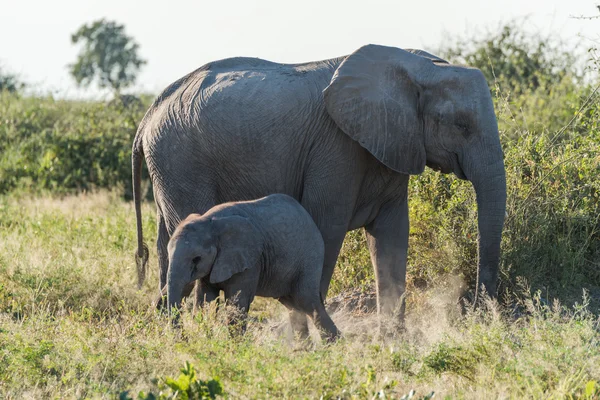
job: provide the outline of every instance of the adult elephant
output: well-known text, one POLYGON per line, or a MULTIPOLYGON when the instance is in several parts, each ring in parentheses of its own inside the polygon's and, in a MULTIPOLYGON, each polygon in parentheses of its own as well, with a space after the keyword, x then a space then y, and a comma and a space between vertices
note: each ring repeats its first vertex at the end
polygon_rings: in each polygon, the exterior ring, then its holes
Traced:
MULTIPOLYGON (((284 193, 297 199, 310 214, 319 228, 325 242, 325 256, 320 292, 325 299, 341 245, 347 231, 365 227, 376 279, 379 312, 389 313, 395 310, 404 291, 409 230, 407 191, 409 175, 422 173, 426 166, 471 181, 476 192, 478 208, 479 247, 477 290, 482 286, 491 294, 496 293, 501 236, 505 212, 506 193, 503 157, 491 96, 485 78, 479 70, 450 64, 425 52, 367 44, 346 57, 302 64, 281 64, 254 58, 233 58, 209 63, 170 85, 156 100, 144 117, 134 141, 132 154, 134 194, 138 234, 138 257, 146 260, 142 232, 140 204, 140 179, 141 161, 144 156, 152 180, 158 213, 158 250, 161 290, 167 282, 167 243, 177 224, 191 212, 202 213, 222 202, 256 199, 272 193, 284 193)), ((138 261, 141 282, 144 277, 144 266, 138 261)), ((200 286, 196 295, 202 299, 204 291, 200 286)))

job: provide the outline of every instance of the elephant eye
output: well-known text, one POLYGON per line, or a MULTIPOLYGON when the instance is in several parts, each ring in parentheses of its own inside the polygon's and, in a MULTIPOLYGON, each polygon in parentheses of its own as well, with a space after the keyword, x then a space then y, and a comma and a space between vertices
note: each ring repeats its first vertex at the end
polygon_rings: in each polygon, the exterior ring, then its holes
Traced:
POLYGON ((460 123, 462 124, 455 124, 455 126, 459 131, 465 139, 468 139, 471 133, 470 129, 467 125, 460 123))
POLYGON ((463 135, 467 135, 470 133, 470 129, 471 123, 472 122, 471 118, 467 113, 463 112, 457 112, 455 116, 455 118, 454 123, 455 127, 459 129, 463 135))
POLYGON ((200 256, 197 256, 192 259, 192 265, 190 277, 193 278, 196 273, 197 273, 198 269, 198 263, 200 262, 201 258, 200 256))
POLYGON ((454 125, 460 130, 463 131, 468 131, 468 129, 467 125, 460 123, 454 125))

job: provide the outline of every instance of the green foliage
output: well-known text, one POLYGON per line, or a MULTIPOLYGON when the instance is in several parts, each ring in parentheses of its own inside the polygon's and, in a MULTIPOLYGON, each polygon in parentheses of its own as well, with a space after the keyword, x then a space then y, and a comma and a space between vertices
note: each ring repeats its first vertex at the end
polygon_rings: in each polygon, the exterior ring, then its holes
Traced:
POLYGON ((71 74, 79 86, 88 86, 95 80, 100 88, 110 87, 116 92, 134 83, 140 68, 147 62, 138 56, 139 46, 131 37, 126 35, 124 25, 103 19, 81 26, 71 38, 73 44, 83 43, 83 47, 78 56, 76 63, 69 65, 71 74))
POLYGON ((455 44, 441 50, 443 57, 452 62, 470 66, 481 70, 492 88, 498 85, 500 90, 516 96, 535 91, 540 87, 550 91, 553 86, 560 84, 566 77, 577 80, 582 79, 575 66, 575 54, 565 49, 551 37, 543 37, 539 34, 527 34, 518 26, 519 22, 514 21, 503 26, 499 32, 489 32, 481 38, 476 40, 459 38, 455 44))
POLYGON ((424 364, 433 370, 438 373, 451 372, 468 378, 472 375, 476 360, 469 356, 462 347, 452 347, 445 343, 440 343, 433 351, 424 358, 424 364))
POLYGON ((27 189, 31 191, 50 190, 58 193, 123 186, 129 191, 131 186, 131 144, 145 107, 134 103, 129 107, 120 102, 114 102, 108 105, 98 102, 80 102, 56 100, 50 97, 44 98, 20 97, 14 94, 4 93, 0 95, 0 164, 0 194, 15 189, 27 189))
MULTIPOLYGON (((158 277, 155 248, 151 248, 151 262, 147 283, 138 291, 135 284, 135 217, 132 206, 113 192, 57 197, 0 194, 0 398, 113 398, 128 389, 131 397, 179 393, 217 392, 218 385, 205 377, 218 377, 229 398, 320 398, 329 399, 396 398, 426 398, 433 390, 438 398, 587 398, 595 398, 600 380, 600 329, 598 317, 589 304, 590 296, 579 297, 579 304, 569 308, 543 300, 539 293, 531 297, 526 289, 507 307, 490 304, 488 308, 458 316, 448 325, 438 299, 410 304, 406 333, 394 338, 378 339, 374 316, 332 315, 345 337, 336 343, 300 350, 288 342, 285 321, 287 310, 276 301, 257 298, 252 306, 248 331, 243 337, 231 340, 223 314, 214 307, 193 317, 186 309, 182 314, 183 331, 172 330, 167 317, 147 307, 156 295, 158 277), (193 363, 173 379, 155 377, 170 377, 186 360, 193 363)), ((156 231, 154 207, 146 202, 143 206, 145 232, 156 231)))
POLYGON ((586 383, 582 398, 585 399, 595 399, 599 397, 600 397, 600 384, 598 384, 598 382, 594 380, 591 380, 586 383))
POLYGON ((330 293, 334 295, 351 288, 355 289, 357 288, 365 290, 369 290, 374 282, 374 275, 371 266, 370 254, 366 245, 366 241, 363 230, 359 229, 348 233, 342 247, 334 273, 334 278, 330 287, 330 293))
MULTIPOLYGON (((193 365, 186 361, 185 366, 180 369, 181 373, 177 379, 167 377, 157 380, 157 385, 160 391, 159 394, 140 392, 136 399, 143 400, 197 400, 214 399, 218 396, 224 395, 222 384, 217 377, 207 381, 196 378, 196 371, 193 365)), ((124 400, 134 400, 127 391, 120 394, 119 399, 124 400)))

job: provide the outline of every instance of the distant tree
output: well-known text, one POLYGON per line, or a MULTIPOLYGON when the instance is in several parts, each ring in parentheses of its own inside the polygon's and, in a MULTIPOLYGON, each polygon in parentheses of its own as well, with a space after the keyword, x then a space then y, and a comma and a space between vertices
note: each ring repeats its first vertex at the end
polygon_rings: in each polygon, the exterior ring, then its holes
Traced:
POLYGON ((123 88, 134 84, 139 70, 147 62, 138 55, 139 46, 132 37, 126 35, 124 25, 102 19, 82 26, 71 36, 72 44, 84 44, 75 63, 69 65, 70 72, 79 86, 89 87, 95 81, 100 88, 110 88, 118 94, 123 88))
POLYGON ((0 66, 0 92, 5 91, 12 92, 16 92, 23 88, 26 85, 22 82, 21 82, 17 76, 8 72, 0 66))
POLYGON ((499 31, 489 32, 480 39, 459 39, 453 44, 442 49, 440 53, 451 62, 460 63, 481 69, 492 89, 496 84, 504 91, 508 91, 517 95, 544 87, 548 88, 559 83, 567 77, 577 80, 581 78, 581 74, 577 71, 575 54, 571 51, 566 51, 562 45, 556 39, 544 37, 539 34, 527 34, 519 26, 517 22, 513 21, 503 26, 499 31))

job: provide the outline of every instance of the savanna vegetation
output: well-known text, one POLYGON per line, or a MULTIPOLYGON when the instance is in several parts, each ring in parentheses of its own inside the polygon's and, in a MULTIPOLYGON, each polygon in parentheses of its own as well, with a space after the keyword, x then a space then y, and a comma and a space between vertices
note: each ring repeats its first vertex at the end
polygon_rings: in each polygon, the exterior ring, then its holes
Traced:
MULTIPOLYGON (((134 255, 135 219, 130 197, 131 176, 130 151, 133 134, 152 98, 118 96, 111 102, 62 100, 28 96, 16 87, 0 93, 0 398, 121 398, 125 399, 230 397, 235 398, 430 398, 433 391, 436 398, 599 398, 600 390, 600 101, 594 52, 580 46, 581 55, 546 38, 524 34, 512 24, 477 41, 456 41, 439 52, 446 58, 483 69, 494 98, 504 148, 508 191, 499 299, 475 310, 459 308, 459 296, 469 299, 475 276, 477 230, 474 194, 470 183, 431 171, 410 179, 411 230, 409 259, 406 331, 392 337, 378 338, 376 316, 371 312, 373 275, 362 232, 351 232, 345 241, 332 285, 333 319, 345 335, 338 343, 301 348, 291 340, 284 308, 273 301, 256 300, 248 334, 232 338, 223 322, 227 311, 210 308, 195 315, 184 311, 182 332, 170 329, 165 317, 148 308, 158 283, 155 249, 151 248, 150 275, 143 288, 137 291, 134 255)), ((156 226, 152 201, 143 205, 145 233, 150 241, 156 226)), ((150 184, 144 186, 150 200, 150 184)))

